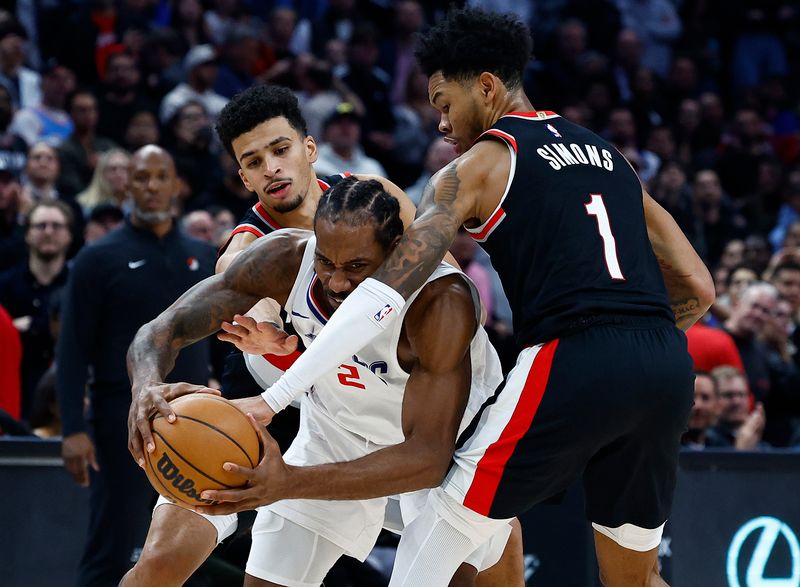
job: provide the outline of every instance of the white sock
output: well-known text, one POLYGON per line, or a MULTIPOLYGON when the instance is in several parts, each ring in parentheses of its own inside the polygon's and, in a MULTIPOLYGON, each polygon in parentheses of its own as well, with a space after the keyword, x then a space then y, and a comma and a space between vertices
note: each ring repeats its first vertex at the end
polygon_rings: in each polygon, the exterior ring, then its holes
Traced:
POLYGON ((293 400, 312 386, 316 380, 342 363, 367 345, 397 319, 405 303, 404 298, 390 286, 368 277, 344 301, 308 348, 282 376, 275 384, 261 395, 275 413, 287 407, 293 400))

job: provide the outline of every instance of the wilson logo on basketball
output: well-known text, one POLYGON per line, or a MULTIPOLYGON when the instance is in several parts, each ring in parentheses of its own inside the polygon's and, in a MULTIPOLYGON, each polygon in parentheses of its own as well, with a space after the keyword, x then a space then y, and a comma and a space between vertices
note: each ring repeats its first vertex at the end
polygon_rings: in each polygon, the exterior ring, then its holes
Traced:
POLYGON ((165 452, 163 453, 157 464, 157 468, 164 481, 169 482, 181 493, 194 500, 209 504, 214 504, 214 500, 206 500, 201 498, 199 492, 194 489, 195 485, 194 480, 187 478, 181 473, 177 465, 175 465, 165 452))

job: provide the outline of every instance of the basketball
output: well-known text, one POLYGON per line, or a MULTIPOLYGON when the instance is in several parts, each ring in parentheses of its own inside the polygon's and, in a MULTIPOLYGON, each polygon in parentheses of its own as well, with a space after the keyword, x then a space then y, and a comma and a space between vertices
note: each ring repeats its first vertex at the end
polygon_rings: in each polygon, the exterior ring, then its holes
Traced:
POLYGON ((260 460, 260 441, 248 418, 228 400, 209 394, 197 393, 176 398, 170 404, 176 416, 175 422, 170 424, 160 413, 151 418, 155 450, 151 453, 145 452, 146 461, 145 468, 148 479, 157 492, 174 503, 188 507, 215 503, 200 497, 203 490, 240 488, 245 482, 244 478, 223 469, 223 463, 228 462, 253 469, 260 460))

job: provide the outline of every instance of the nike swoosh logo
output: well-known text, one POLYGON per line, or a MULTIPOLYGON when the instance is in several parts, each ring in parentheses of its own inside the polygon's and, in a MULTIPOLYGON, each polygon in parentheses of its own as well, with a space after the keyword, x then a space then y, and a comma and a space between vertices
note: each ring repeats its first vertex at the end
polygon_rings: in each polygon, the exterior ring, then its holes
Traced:
POLYGON ((310 317, 294 312, 296 311, 291 311, 291 314, 294 316, 299 317, 305 319, 310 319, 310 317))
POLYGON ((129 261, 127 266, 131 269, 136 269, 142 266, 146 263, 146 259, 142 259, 138 261, 129 261))

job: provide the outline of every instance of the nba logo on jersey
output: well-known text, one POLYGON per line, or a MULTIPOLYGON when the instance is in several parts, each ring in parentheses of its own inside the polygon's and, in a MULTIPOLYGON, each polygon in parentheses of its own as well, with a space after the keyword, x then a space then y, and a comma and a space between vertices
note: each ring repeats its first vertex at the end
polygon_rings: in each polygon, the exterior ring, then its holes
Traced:
POLYGON ((391 313, 393 309, 391 305, 387 304, 378 312, 374 315, 374 319, 378 322, 380 322, 387 316, 391 313))
POLYGON ((189 257, 187 260, 187 265, 190 271, 195 271, 199 269, 199 262, 197 258, 193 257, 189 257))
POLYGON ((546 126, 547 130, 551 132, 553 134, 558 138, 562 138, 562 136, 559 132, 552 124, 548 123, 546 126))

